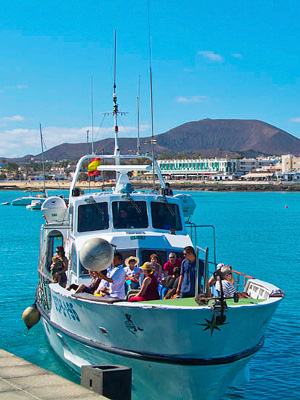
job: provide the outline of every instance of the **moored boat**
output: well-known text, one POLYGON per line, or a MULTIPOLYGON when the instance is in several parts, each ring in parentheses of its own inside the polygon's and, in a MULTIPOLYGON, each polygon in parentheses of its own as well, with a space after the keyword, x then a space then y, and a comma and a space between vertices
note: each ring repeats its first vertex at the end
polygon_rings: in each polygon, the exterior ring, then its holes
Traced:
MULTIPOLYGON (((208 248, 202 249, 197 240, 199 230, 206 226, 200 225, 202 221, 190 222, 196 205, 190 196, 183 194, 170 196, 156 160, 148 155, 120 155, 117 122, 118 110, 117 99, 114 91, 115 150, 113 155, 86 155, 79 160, 70 189, 69 206, 59 197, 50 197, 41 205, 46 223, 42 226, 40 243, 39 282, 36 294, 36 305, 40 313, 45 332, 53 349, 66 364, 79 373, 83 365, 116 364, 132 367, 133 379, 133 399, 155 399, 159 397, 167 399, 198 399, 219 400, 228 387, 245 369, 250 359, 263 345, 264 333, 273 314, 283 297, 283 292, 273 285, 234 270, 236 289, 243 294, 243 298, 225 298, 222 289, 220 297, 213 297, 208 286, 208 278, 216 269, 218 278, 222 279, 217 263, 215 240, 211 260, 208 248), (162 264, 166 262, 171 251, 182 258, 184 247, 193 246, 196 251, 196 268, 195 297, 135 302, 127 302, 125 298, 96 296, 88 293, 75 293, 52 281, 50 266, 57 246, 63 246, 69 262, 67 285, 89 284, 90 280, 84 254, 87 248, 97 238, 117 249, 124 259, 130 256, 138 258, 141 264, 149 260, 151 254, 156 252, 162 264), (110 191, 102 190, 84 193, 78 186, 79 174, 92 159, 99 161, 96 168, 100 172, 114 171, 116 175, 116 186, 110 191), (153 174, 153 190, 146 192, 133 189, 130 177, 136 173, 153 174)), ((103 251, 100 247, 98 253, 91 250, 91 259, 95 258, 95 270, 103 251)), ((105 268, 104 263, 99 269, 105 268)))
POLYGON ((36 200, 32 200, 30 204, 26 206, 27 209, 34 210, 41 210, 41 209, 43 202, 43 201, 35 199, 36 200))
MULTIPOLYGON (((184 399, 206 398, 219 399, 233 379, 247 364, 251 356, 262 347, 265 328, 283 296, 281 289, 270 284, 235 272, 237 282, 239 276, 240 290, 250 296, 235 303, 233 299, 219 300, 209 295, 206 288, 207 277, 211 272, 209 266, 216 267, 216 260, 209 263, 207 250, 202 250, 187 232, 190 228, 193 232, 202 228, 189 222, 193 208, 188 196, 164 196, 165 185, 155 160, 148 156, 137 156, 138 160, 146 157, 155 167, 155 171, 160 183, 160 192, 146 193, 132 189, 127 173, 132 170, 151 171, 152 165, 103 165, 97 168, 102 171, 115 170, 119 174, 115 189, 111 192, 83 193, 75 186, 82 164, 93 156, 83 156, 78 164, 70 192, 69 207, 58 197, 47 198, 42 207, 46 223, 42 228, 39 274, 40 278, 36 299, 47 337, 57 354, 71 367, 79 372, 82 365, 93 364, 114 363, 132 366, 134 383, 141 389, 145 383, 142 378, 143 373, 150 374, 153 385, 151 389, 156 395, 167 388, 169 393, 184 399), (148 260, 151 253, 156 252, 164 263, 171 251, 181 256, 184 246, 194 246, 197 251, 197 257, 204 266, 204 273, 198 287, 205 300, 196 303, 195 298, 179 298, 172 300, 160 300, 137 303, 127 303, 124 299, 100 297, 85 293, 75 294, 55 283, 51 283, 50 269, 51 259, 58 244, 65 246, 66 254, 70 261, 68 276, 68 285, 89 282, 89 276, 81 261, 81 250, 84 244, 94 238, 101 238, 114 245, 124 258, 130 255, 138 257, 143 262, 148 260), (172 375, 172 391, 161 376, 166 367, 172 375), (120 224, 118 217, 120 209, 127 210, 128 219, 120 224)), ((133 156, 102 156, 102 160, 115 159, 127 161, 133 156)))
POLYGON ((30 206, 33 201, 37 201, 41 203, 43 203, 46 199, 46 197, 43 193, 34 195, 31 193, 27 196, 23 196, 19 198, 13 200, 11 204, 15 206, 30 206))

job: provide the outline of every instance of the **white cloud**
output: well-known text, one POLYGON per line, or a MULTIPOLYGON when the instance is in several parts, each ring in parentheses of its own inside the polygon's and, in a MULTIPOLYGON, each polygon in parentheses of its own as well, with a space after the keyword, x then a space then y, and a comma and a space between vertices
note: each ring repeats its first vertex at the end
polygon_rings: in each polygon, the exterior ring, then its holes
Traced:
POLYGON ((300 117, 294 117, 296 118, 291 118, 290 121, 293 122, 298 122, 296 123, 300 122, 300 117))
POLYGON ((29 87, 26 85, 16 85, 16 87, 15 88, 19 90, 26 89, 29 87))
POLYGON ((198 51, 197 54, 201 55, 207 59, 214 62, 222 62, 224 61, 224 57, 223 59, 222 55, 215 53, 212 51, 198 51))
POLYGON ((184 69, 183 67, 183 72, 190 73, 191 73, 195 72, 195 68, 191 68, 185 67, 184 69))
POLYGON ((232 53, 231 56, 238 59, 243 59, 243 56, 241 54, 237 53, 232 53))
POLYGON ((177 97, 177 103, 195 103, 206 102, 208 101, 208 97, 206 96, 198 96, 186 97, 181 96, 177 97))
POLYGON ((8 90, 23 90, 28 88, 28 86, 27 85, 19 84, 18 85, 5 87, 1 89, 0 88, 0 93, 3 93, 8 90))
MULTIPOLYGON (((20 157, 29 154, 39 154, 41 151, 40 146, 39 129, 20 129, 0 130, 0 141, 1 145, 0 150, 0 157, 20 157)), ((91 126, 86 127, 71 127, 66 128, 62 127, 42 127, 44 141, 48 150, 63 143, 86 143, 87 129, 90 133, 89 137, 91 141, 91 126)), ((98 141, 105 138, 114 137, 114 128, 93 127, 94 141, 98 141)), ((119 126, 119 137, 136 137, 138 128, 130 126, 119 126)), ((149 130, 149 126, 145 124, 140 126, 140 132, 145 132, 149 130)))
POLYGON ((21 115, 16 115, 14 116, 8 117, 4 117, 0 118, 0 121, 7 122, 15 122, 24 121, 24 117, 20 116, 21 115))

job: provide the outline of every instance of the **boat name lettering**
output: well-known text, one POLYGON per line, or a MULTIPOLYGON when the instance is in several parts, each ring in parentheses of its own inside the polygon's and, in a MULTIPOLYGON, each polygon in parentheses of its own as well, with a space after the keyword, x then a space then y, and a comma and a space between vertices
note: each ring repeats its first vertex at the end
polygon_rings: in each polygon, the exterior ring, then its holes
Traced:
POLYGON ((130 236, 131 241, 132 240, 141 239, 145 239, 145 236, 141 236, 140 235, 136 236, 130 236))
POLYGON ((77 313, 74 309, 73 304, 68 302, 63 301, 55 296, 53 294, 53 298, 55 306, 56 311, 61 314, 65 316, 63 317, 67 317, 67 316, 71 319, 75 320, 80 321, 80 319, 77 313))

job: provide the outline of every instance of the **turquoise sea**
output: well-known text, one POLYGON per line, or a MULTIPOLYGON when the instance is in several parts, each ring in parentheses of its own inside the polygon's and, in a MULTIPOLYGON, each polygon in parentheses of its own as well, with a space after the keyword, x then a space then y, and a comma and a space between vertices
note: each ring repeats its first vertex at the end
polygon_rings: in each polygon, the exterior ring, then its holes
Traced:
MULTIPOLYGON (((298 297, 300 289, 300 278, 298 272, 300 261, 300 193, 223 193, 193 192, 192 195, 197 204, 193 220, 198 224, 212 224, 216 229, 217 261, 229 264, 235 269, 260 279, 268 281, 285 290, 286 296, 277 310, 266 333, 264 346, 252 359, 250 363, 251 381, 242 388, 236 389, 229 389, 223 400, 239 399, 243 400, 272 399, 298 399, 300 395, 300 303, 298 297)), ((41 211, 29 211, 24 207, 0 206, 0 347, 45 368, 79 383, 79 378, 59 360, 49 346, 40 323, 28 332, 21 318, 23 310, 34 302, 34 296, 38 278, 37 271, 40 227, 43 222, 41 211)), ((204 228, 198 239, 198 244, 202 247, 209 246, 212 257, 212 230, 204 228)), ((24 194, 23 192, 3 191, 0 194, 0 203, 12 200, 24 194)))

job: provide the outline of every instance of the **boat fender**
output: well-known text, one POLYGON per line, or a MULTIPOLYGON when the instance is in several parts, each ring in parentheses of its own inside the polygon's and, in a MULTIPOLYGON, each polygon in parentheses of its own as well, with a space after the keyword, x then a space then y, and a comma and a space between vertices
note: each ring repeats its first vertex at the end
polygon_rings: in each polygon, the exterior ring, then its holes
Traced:
POLYGON ((36 304, 31 305, 33 306, 28 307, 23 311, 22 318, 28 330, 29 330, 35 325, 39 322, 40 318, 40 313, 37 308, 36 304))

